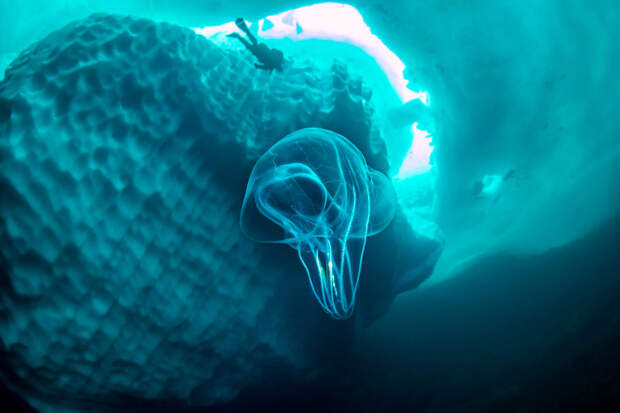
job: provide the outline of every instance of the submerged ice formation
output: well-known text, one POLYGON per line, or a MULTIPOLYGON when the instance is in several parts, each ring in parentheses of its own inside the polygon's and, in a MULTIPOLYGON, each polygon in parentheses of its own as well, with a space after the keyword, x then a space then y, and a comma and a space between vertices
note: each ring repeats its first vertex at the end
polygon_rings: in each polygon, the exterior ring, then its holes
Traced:
MULTIPOLYGON (((101 14, 71 23, 31 46, 10 64, 0 85, 0 278, 0 339, 0 380, 42 411, 119 411, 127 400, 175 401, 185 405, 205 406, 234 399, 244 388, 287 375, 296 377, 332 352, 345 352, 355 334, 355 323, 335 323, 313 307, 314 298, 300 272, 297 254, 291 249, 256 243, 244 236, 238 223, 245 187, 255 162, 281 137, 309 125, 331 130, 348 138, 371 167, 385 174, 389 170, 384 139, 377 127, 368 89, 343 64, 291 66, 282 73, 257 71, 242 52, 221 46, 183 27, 141 19, 101 14)), ((383 315, 397 293, 413 288, 429 276, 442 246, 415 233, 398 206, 393 220, 383 232, 367 239, 354 316, 368 323, 383 315)))
POLYGON ((314 296, 329 315, 337 319, 348 318, 353 312, 367 236, 376 234, 384 230, 394 217, 396 199, 391 184, 383 174, 368 167, 362 153, 343 136, 328 130, 317 128, 307 128, 295 132, 280 140, 258 159, 249 179, 241 214, 241 225, 246 233, 257 241, 287 244, 296 249, 307 274, 314 296))

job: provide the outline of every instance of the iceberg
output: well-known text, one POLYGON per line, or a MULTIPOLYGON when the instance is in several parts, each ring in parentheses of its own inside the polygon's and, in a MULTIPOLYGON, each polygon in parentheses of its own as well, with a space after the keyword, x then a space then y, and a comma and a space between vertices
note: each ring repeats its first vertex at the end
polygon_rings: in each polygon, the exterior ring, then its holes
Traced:
POLYGON ((300 128, 315 126, 346 136, 363 155, 368 166, 384 174, 389 170, 385 143, 374 117, 367 89, 339 62, 320 67, 293 65, 282 73, 257 71, 240 50, 212 41, 182 26, 114 15, 97 14, 71 23, 28 48, 11 62, 0 85, 0 179, 1 193, 0 241, 2 247, 2 313, 7 315, 0 324, 5 372, 2 381, 35 407, 48 411, 115 410, 128 400, 177 400, 189 406, 205 406, 233 399, 247 386, 284 373, 295 376, 330 352, 347 348, 355 335, 355 325, 371 322, 385 312, 398 292, 415 287, 430 275, 442 244, 415 233, 399 207, 383 232, 367 240, 356 309, 351 322, 335 322, 312 306, 315 300, 303 277, 290 277, 300 269, 296 251, 253 242, 242 234, 239 219, 246 183, 256 160, 282 137, 300 128))

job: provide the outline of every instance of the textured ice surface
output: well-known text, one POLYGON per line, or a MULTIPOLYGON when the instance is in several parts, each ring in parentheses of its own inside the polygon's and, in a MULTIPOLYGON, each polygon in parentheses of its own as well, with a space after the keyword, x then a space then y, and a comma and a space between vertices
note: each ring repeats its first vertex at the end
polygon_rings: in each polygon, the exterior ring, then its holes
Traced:
MULTIPOLYGON (((354 333, 352 323, 335 326, 321 311, 307 311, 315 305, 302 277, 290 277, 301 269, 291 248, 274 251, 243 237, 237 222, 246 181, 256 158, 278 139, 299 128, 312 125, 336 131, 350 139, 362 152, 371 167, 387 172, 384 143, 373 122, 369 91, 339 63, 322 69, 294 65, 281 74, 255 70, 244 54, 221 48, 188 29, 168 24, 97 14, 67 26, 27 49, 11 64, 0 87, 0 244, 2 248, 1 296, 2 380, 32 403, 48 411, 54 408, 101 410, 131 399, 174 399, 203 406, 232 398, 245 386, 284 372, 294 375, 324 355, 346 347, 354 333)), ((415 235, 399 211, 387 230, 368 241, 357 315, 367 322, 382 314, 398 291, 416 286, 429 275, 441 249, 436 242, 415 235)))
POLYGON ((391 45, 398 51, 408 48, 412 54, 399 53, 413 73, 423 75, 423 81, 432 98, 431 109, 436 121, 434 160, 438 171, 435 218, 446 236, 445 249, 430 282, 438 282, 457 273, 481 255, 504 251, 522 254, 540 253, 579 238, 620 211, 620 144, 620 122, 613 116, 620 100, 620 86, 616 73, 620 58, 620 33, 616 23, 620 18, 620 9, 614 0, 599 0, 595 9, 580 2, 526 0, 518 2, 430 2, 413 6, 409 0, 395 0, 382 10, 385 23, 396 28, 397 37, 391 45), (515 176, 504 185, 499 198, 482 199, 472 193, 472 185, 484 176, 502 175, 512 168, 515 176))

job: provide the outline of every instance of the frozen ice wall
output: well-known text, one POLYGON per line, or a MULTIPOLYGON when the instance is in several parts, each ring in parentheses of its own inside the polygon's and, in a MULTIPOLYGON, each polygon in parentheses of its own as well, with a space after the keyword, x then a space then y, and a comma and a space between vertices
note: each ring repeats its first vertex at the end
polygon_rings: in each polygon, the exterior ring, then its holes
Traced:
POLYGON ((540 252, 579 237, 598 223, 612 216, 620 207, 620 122, 615 114, 620 98, 620 87, 615 74, 620 58, 618 20, 620 11, 614 1, 598 1, 595 7, 585 2, 545 1, 470 1, 466 2, 440 1, 419 2, 393 1, 389 5, 365 4, 360 8, 374 29, 407 63, 409 77, 424 85, 429 92, 436 128, 434 134, 437 180, 436 220, 445 234, 445 249, 431 281, 441 281, 474 257, 493 251, 525 253, 540 252), (510 176, 492 197, 480 196, 476 188, 485 176, 503 176, 512 170, 510 176))
POLYGON ((1 361, 0 378, 4 384, 43 410, 116 410, 128 400, 178 400, 181 405, 208 405, 233 399, 248 386, 277 379, 301 377, 320 360, 344 353, 355 336, 355 325, 371 322, 384 313, 396 294, 416 286, 430 275, 442 246, 413 232, 399 207, 390 226, 367 241, 355 317, 350 322, 332 322, 314 300, 296 252, 288 247, 258 244, 241 234, 239 215, 248 177, 256 159, 280 138, 302 127, 317 126, 343 134, 359 149, 370 166, 385 173, 389 168, 384 140, 374 121, 368 88, 341 63, 288 65, 282 73, 257 71, 245 53, 207 39, 186 27, 102 13, 67 25, 28 48, 13 61, 0 85, 0 261, 1 361))

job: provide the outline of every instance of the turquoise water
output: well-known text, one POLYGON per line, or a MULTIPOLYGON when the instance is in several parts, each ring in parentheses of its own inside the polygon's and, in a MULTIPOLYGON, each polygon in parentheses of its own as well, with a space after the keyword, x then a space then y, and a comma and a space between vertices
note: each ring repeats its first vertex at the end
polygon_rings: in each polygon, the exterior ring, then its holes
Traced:
POLYGON ((2 369, 3 399, 22 410, 28 406, 44 411, 214 411, 299 410, 459 412, 612 411, 618 400, 618 215, 620 208, 620 122, 616 115, 620 92, 615 76, 620 59, 620 8, 612 1, 363 1, 312 5, 301 1, 143 1, 0 1, 0 80, 0 245, 2 369), (241 230, 243 196, 261 159, 269 159, 276 171, 287 158, 287 173, 260 187, 260 210, 250 217, 259 229, 265 216, 288 245, 259 244, 241 230), (311 140, 277 156, 263 155, 284 136, 308 126, 334 131, 355 147, 355 156, 329 155, 326 146, 311 140), (282 71, 256 67, 259 52, 282 51, 282 71), (390 182, 378 195, 367 175, 375 173, 390 182), (250 36, 232 22, 241 15, 247 21, 250 36), (251 35, 267 48, 243 47, 251 35), (390 217, 379 228, 373 228, 373 216, 390 217))

